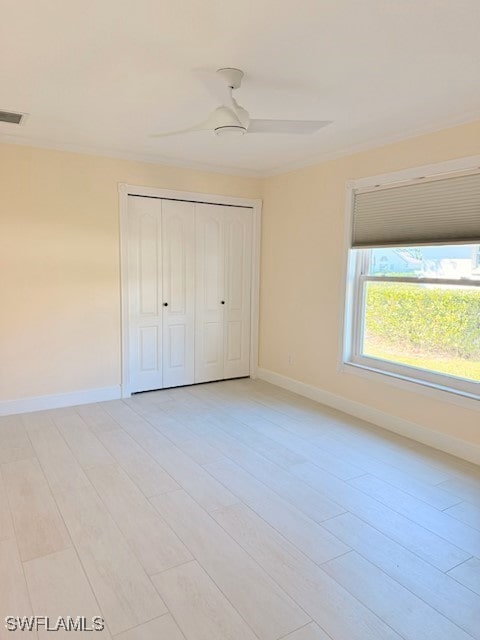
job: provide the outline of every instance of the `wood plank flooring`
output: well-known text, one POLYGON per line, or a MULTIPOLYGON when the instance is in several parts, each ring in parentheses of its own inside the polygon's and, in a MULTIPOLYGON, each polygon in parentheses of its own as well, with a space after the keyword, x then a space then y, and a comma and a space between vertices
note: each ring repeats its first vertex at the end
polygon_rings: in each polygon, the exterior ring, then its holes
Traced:
MULTIPOLYGON (((0 640, 12 636, 3 623, 6 616, 48 616, 52 624, 60 617, 104 617, 106 628, 93 636, 127 640, 480 640, 480 468, 267 384, 249 380, 236 380, 135 395, 130 399, 0 418, 0 640)), ((48 638, 50 632, 25 632, 32 638, 48 638)), ((55 637, 72 638, 71 632, 59 631, 55 637)))

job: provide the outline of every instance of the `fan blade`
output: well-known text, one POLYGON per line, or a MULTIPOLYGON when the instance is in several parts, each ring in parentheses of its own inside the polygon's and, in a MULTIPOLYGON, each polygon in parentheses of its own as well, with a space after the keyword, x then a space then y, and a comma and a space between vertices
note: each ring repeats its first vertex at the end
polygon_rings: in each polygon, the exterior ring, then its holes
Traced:
POLYGON ((202 123, 195 125, 191 127, 180 130, 175 130, 177 131, 163 133, 153 134, 150 135, 151 138, 156 138, 173 136, 197 131, 204 131, 208 130, 212 131, 214 129, 210 117, 208 120, 202 123))
POLYGON ((305 135, 313 134, 321 128, 331 124, 331 121, 308 121, 286 120, 254 119, 250 121, 248 133, 290 134, 305 135))
MULTIPOLYGON (((176 131, 157 134, 152 135, 151 137, 163 137, 198 131, 215 131, 220 128, 231 127, 241 127, 245 132, 247 125, 242 122, 234 110, 224 106, 221 106, 214 110, 209 116, 206 121, 185 129, 176 131)), ((249 115, 245 112, 247 120, 249 115)), ((242 111, 244 111, 240 107, 236 106, 242 111)))

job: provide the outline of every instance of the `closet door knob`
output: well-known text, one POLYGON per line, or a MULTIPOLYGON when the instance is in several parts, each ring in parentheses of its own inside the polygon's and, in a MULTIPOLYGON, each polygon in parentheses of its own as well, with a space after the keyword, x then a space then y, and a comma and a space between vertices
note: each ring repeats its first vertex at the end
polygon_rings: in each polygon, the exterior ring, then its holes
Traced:
POLYGON ((224 305, 225 303, 224 299, 223 301, 222 299, 221 304, 224 305))
POLYGON ((164 305, 162 306, 167 307, 168 305, 168 303, 166 302, 162 304, 164 305))

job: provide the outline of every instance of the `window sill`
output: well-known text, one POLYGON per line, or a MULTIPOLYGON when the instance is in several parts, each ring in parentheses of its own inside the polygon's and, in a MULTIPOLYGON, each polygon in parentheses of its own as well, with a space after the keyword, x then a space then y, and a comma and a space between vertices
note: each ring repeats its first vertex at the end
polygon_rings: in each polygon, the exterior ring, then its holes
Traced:
POLYGON ((438 400, 446 402, 469 409, 478 411, 480 408, 479 402, 480 396, 460 390, 419 379, 380 369, 362 364, 351 362, 342 362, 340 369, 341 373, 351 374, 399 388, 438 400))

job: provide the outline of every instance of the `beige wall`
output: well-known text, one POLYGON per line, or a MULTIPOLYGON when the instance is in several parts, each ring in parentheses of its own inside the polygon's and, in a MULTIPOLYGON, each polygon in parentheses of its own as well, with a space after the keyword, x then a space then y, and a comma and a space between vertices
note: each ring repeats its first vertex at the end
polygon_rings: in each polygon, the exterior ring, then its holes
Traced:
POLYGON ((118 207, 117 182, 124 182, 173 189, 249 197, 263 197, 260 363, 261 367, 470 442, 480 444, 479 412, 337 371, 343 307, 342 297, 345 184, 347 180, 480 153, 480 126, 477 122, 345 157, 263 181, 171 167, 11 145, 0 145, 0 401, 119 385, 120 379, 120 303, 118 207), (288 365, 288 354, 292 355, 294 364, 288 365))
POLYGON ((120 308, 118 183, 122 182, 163 188, 249 197, 260 197, 260 184, 258 180, 157 165, 11 145, 0 146, 0 401, 118 385, 120 381, 120 308))
POLYGON ((264 368, 452 436, 480 445, 480 415, 478 410, 469 409, 338 371, 340 338, 342 326, 345 213, 345 183, 349 180, 462 157, 480 154, 480 122, 478 122, 407 140, 268 179, 264 183, 263 200, 260 366, 264 368), (288 364, 289 353, 293 358, 293 364, 288 364))

